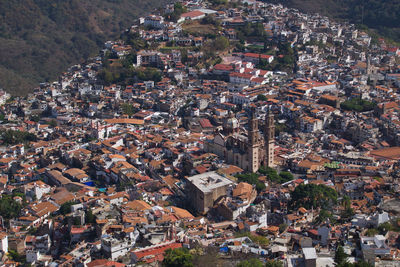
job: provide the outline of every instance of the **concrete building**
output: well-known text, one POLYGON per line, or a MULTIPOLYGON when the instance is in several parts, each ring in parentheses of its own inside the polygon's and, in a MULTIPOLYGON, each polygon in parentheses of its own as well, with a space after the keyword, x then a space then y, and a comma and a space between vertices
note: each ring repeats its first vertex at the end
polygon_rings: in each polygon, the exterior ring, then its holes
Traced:
POLYGON ((134 245, 136 243, 127 239, 122 240, 114 239, 116 238, 105 236, 107 237, 102 238, 101 243, 101 247, 104 254, 107 258, 109 258, 113 261, 127 254, 134 245))
POLYGON ((360 241, 362 253, 365 261, 369 263, 374 265, 375 261, 375 260, 378 256, 381 259, 391 259, 390 247, 386 244, 386 239, 384 236, 380 235, 376 235, 373 237, 362 236, 360 241))
POLYGON ((1 248, 0 246, 1 251, 5 254, 8 253, 8 237, 7 233, 3 232, 0 232, 0 242, 1 248))
POLYGON ((164 27, 164 18, 162 16, 150 15, 144 19, 144 25, 147 26, 158 29, 160 29, 164 27))
POLYGON ((213 206, 215 201, 222 196, 226 196, 228 186, 234 183, 227 178, 213 171, 193 176, 187 178, 187 195, 193 207, 200 213, 206 213, 213 206))
POLYGON ((304 257, 305 265, 305 267, 316 267, 317 265, 316 263, 318 256, 317 256, 315 248, 311 247, 312 248, 304 248, 302 249, 304 257))

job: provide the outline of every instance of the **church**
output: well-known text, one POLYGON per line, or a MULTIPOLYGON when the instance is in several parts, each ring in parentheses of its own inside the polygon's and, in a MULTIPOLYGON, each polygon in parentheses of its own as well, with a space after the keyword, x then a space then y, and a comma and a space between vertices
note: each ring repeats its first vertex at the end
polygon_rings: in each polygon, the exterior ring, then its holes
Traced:
POLYGON ((256 172, 262 165, 270 167, 274 167, 274 137, 275 131, 274 116, 269 112, 265 117, 263 134, 259 130, 259 121, 257 118, 254 110, 252 110, 247 132, 245 129, 241 129, 238 121, 231 112, 230 116, 224 121, 223 130, 215 134, 213 139, 207 141, 204 145, 207 152, 213 153, 224 159, 226 163, 235 165, 249 172, 256 172))

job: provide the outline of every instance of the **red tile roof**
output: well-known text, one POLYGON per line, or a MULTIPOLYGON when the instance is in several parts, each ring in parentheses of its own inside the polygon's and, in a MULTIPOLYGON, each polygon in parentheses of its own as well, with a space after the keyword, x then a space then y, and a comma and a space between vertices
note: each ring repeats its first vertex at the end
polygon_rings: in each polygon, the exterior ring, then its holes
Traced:
POLYGON ((174 249, 181 248, 183 244, 179 243, 170 243, 172 244, 167 244, 146 249, 141 249, 143 250, 133 252, 137 258, 137 261, 141 261, 144 262, 149 263, 157 261, 162 261, 164 255, 163 255, 165 250, 170 249, 174 249))
POLYGON ((200 120, 199 122, 202 128, 210 128, 214 127, 212 125, 208 119, 200 119, 200 120))
POLYGON ((186 18, 193 18, 198 17, 206 14, 200 11, 196 10, 194 11, 193 11, 185 13, 182 14, 181 17, 186 18))
POLYGON ((246 57, 255 58, 268 59, 272 57, 271 55, 267 55, 255 53, 245 53, 244 56, 246 57))
POLYGON ((99 267, 106 266, 123 267, 127 265, 117 262, 113 261, 109 261, 105 259, 99 259, 92 261, 86 265, 89 267, 99 267))

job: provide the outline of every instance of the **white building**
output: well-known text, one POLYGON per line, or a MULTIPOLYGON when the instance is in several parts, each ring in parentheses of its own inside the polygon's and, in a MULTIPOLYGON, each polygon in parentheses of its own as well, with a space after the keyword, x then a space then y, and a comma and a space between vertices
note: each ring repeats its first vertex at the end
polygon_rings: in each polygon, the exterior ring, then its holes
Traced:
POLYGON ((360 242, 363 255, 365 261, 369 262, 370 264, 374 265, 376 257, 378 257, 381 259, 389 259, 392 257, 390 252, 390 248, 386 243, 386 239, 384 236, 380 235, 375 235, 374 237, 370 237, 362 236, 360 242))
POLYGON ((232 72, 229 76, 229 81, 230 83, 239 84, 243 84, 250 85, 251 83, 252 78, 253 78, 257 77, 250 73, 246 73, 232 72))
POLYGON ((39 260, 40 256, 40 252, 37 250, 27 250, 26 253, 26 262, 29 263, 33 264, 39 260))
POLYGON ((322 130, 323 126, 322 120, 317 119, 312 117, 306 116, 305 116, 300 119, 300 127, 302 131, 310 133, 313 132, 320 130, 322 130))
POLYGON ((164 27, 164 18, 162 16, 150 15, 144 19, 144 26, 147 26, 155 28, 160 29, 164 27))
POLYGON ((251 101, 251 97, 249 95, 245 95, 240 93, 235 93, 237 94, 233 94, 232 99, 232 103, 235 104, 249 104, 251 101))
POLYGON ((5 103, 11 96, 10 94, 5 92, 5 91, 0 89, 0 105, 6 104, 5 103))
POLYGON ((8 253, 8 237, 7 233, 3 232, 0 232, 0 248, 1 250, 4 254, 8 253))
POLYGON ((25 194, 30 196, 32 197, 36 197, 37 200, 41 199, 43 195, 47 194, 51 191, 51 187, 45 183, 40 180, 38 180, 24 185, 25 193, 25 194))
POLYGON ((136 243, 130 240, 119 240, 109 236, 105 236, 101 241, 101 247, 103 252, 106 257, 112 259, 110 260, 114 261, 123 256, 127 254, 134 245, 136 243))

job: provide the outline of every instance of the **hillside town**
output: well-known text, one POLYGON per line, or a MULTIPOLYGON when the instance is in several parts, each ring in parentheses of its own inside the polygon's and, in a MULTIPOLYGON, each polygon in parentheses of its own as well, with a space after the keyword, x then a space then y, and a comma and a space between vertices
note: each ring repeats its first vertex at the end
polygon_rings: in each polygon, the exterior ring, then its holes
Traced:
POLYGON ((304 14, 294 9, 259 1, 187 0, 168 5, 140 18, 116 40, 106 42, 98 55, 70 68, 56 81, 43 83, 26 97, 14 97, 0 91, 0 191, 0 266, 262 266, 309 267, 342 266, 400 266, 400 48, 366 29, 344 22, 337 22, 316 14, 304 14), (173 252, 188 253, 192 265, 167 265, 173 252))

